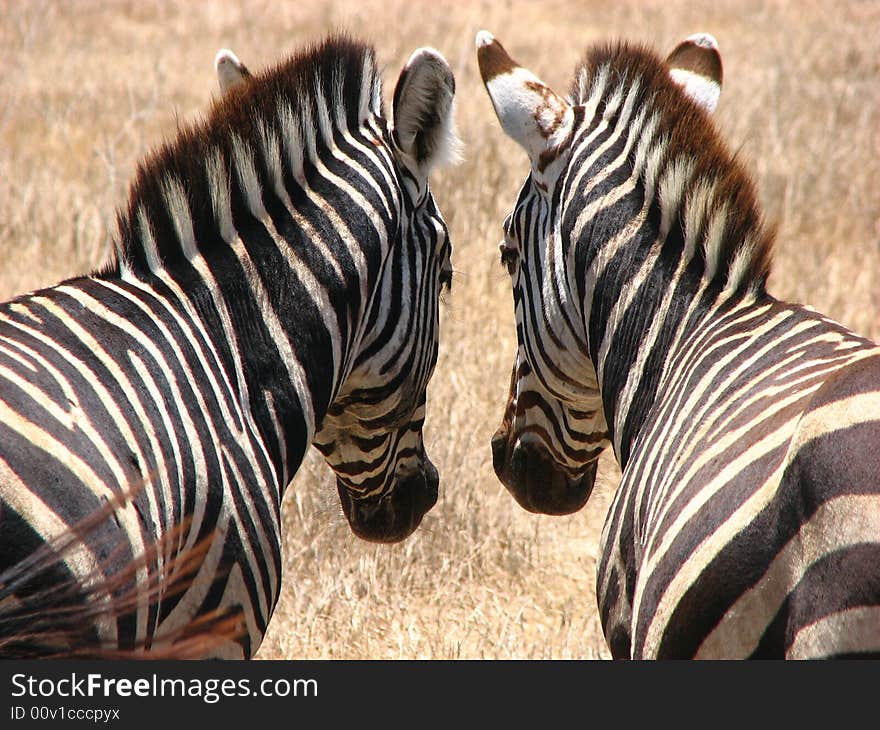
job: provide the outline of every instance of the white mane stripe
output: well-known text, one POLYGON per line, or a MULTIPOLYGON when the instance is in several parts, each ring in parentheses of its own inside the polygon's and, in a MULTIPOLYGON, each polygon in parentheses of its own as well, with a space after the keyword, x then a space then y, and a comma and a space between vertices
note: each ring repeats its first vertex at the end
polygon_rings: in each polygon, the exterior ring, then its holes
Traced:
POLYGON ((170 176, 165 179, 163 186, 163 195, 184 256, 190 261, 198 255, 198 251, 195 240, 191 213, 186 193, 180 181, 175 176, 170 176))
POLYGON ((282 143, 292 175, 299 184, 304 184, 304 159, 303 146, 298 122, 289 103, 287 101, 279 103, 277 113, 280 126, 284 133, 282 137, 282 143))
POLYGON ((256 171, 252 152, 238 136, 233 135, 233 155, 234 165, 245 196, 248 208, 258 220, 264 220, 268 215, 263 203, 261 185, 256 171))
POLYGON ((221 237, 228 243, 235 237, 235 231, 232 219, 230 186, 223 158, 219 149, 215 149, 208 157, 206 164, 206 170, 213 213, 218 226, 221 237))
POLYGON ((359 124, 363 124, 370 115, 374 81, 374 71, 371 57, 365 54, 363 63, 358 114, 358 120, 359 124))
POLYGON ((148 217, 142 205, 137 212, 137 221, 142 247, 148 266, 153 273, 161 269, 161 264, 155 240, 148 217))
MULTIPOLYGON (((317 122, 318 130, 325 146, 332 147, 334 143, 333 125, 324 95, 318 92, 316 95, 317 122)), ((320 85, 320 81, 316 79, 316 84, 320 85)), ((333 105, 338 108, 340 105, 333 105)))

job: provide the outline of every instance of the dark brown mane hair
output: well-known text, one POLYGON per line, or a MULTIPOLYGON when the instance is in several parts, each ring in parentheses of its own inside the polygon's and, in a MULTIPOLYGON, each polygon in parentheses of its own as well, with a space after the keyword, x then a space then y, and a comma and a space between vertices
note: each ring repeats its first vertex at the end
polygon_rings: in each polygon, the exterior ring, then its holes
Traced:
MULTIPOLYGON (((647 104, 658 113, 657 137, 667 139, 664 167, 676 159, 687 158, 693 161, 693 172, 686 190, 690 190, 699 180, 712 184, 714 203, 727 203, 727 218, 719 254, 717 275, 726 274, 737 253, 750 240, 753 250, 743 278, 755 292, 764 293, 771 266, 775 228, 766 224, 757 199, 754 182, 738 159, 729 151, 710 114, 690 98, 670 76, 670 67, 655 51, 645 46, 620 43, 598 45, 589 50, 576 70, 570 93, 571 100, 577 105, 589 100, 594 81, 602 68, 607 66, 609 79, 602 97, 607 99, 618 89, 627 89, 638 81, 641 85, 637 105, 647 104)), ((681 198, 680 206, 685 206, 687 199, 687 192, 681 198)))
MULTIPOLYGON (((254 166, 262 184, 267 175, 257 142, 266 131, 280 141, 283 137, 278 111, 281 104, 287 104, 302 129, 303 117, 311 117, 313 126, 317 127, 318 96, 322 96, 333 122, 335 114, 343 115, 350 130, 358 128, 364 88, 374 97, 364 102, 380 117, 384 115, 379 87, 380 81, 373 48, 338 33, 306 48, 229 90, 215 101, 203 120, 181 126, 175 138, 161 145, 138 165, 127 203, 117 214, 118 238, 115 243, 116 257, 100 274, 118 274, 122 255, 136 272, 147 266, 140 244, 138 212, 142 210, 150 224, 160 257, 166 265, 183 256, 174 226, 167 209, 163 188, 169 180, 177 180, 185 191, 196 240, 200 246, 219 237, 211 201, 207 165, 210 156, 220 154, 230 184, 233 217, 242 212, 243 196, 235 194, 237 184, 233 169, 233 147, 237 138, 252 151, 254 166), (371 105, 374 99, 378 101, 378 110, 371 105)), ((314 135, 319 152, 324 145, 317 128, 314 135)))

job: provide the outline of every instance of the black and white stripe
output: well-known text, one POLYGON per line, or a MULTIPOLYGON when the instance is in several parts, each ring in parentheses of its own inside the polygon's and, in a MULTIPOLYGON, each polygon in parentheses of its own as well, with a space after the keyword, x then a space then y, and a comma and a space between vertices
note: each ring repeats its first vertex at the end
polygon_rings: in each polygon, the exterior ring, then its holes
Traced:
MULTIPOLYGON (((335 36, 264 72, 229 85, 204 122, 186 128, 140 166, 127 205, 119 214, 115 259, 100 271, 0 304, 0 576, 115 501, 125 503, 66 551, 63 560, 5 594, 6 603, 26 602, 28 592, 74 583, 89 598, 89 583, 105 587, 134 564, 126 589, 138 595, 128 611, 83 627, 77 641, 95 646, 134 650, 162 648, 207 616, 236 607, 247 628, 239 641, 211 648, 223 656, 250 656, 258 647, 278 597, 281 574, 280 502, 310 443, 318 446, 337 475, 339 495, 353 531, 367 539, 390 542, 407 536, 436 501, 438 478, 421 442, 426 388, 437 356, 439 291, 451 276, 450 241, 427 184, 428 172, 455 144, 451 118, 454 81, 445 60, 430 48, 415 52, 400 75, 391 124, 385 117, 375 55, 368 46, 335 36), (181 554, 191 556, 201 544, 197 565, 182 591, 175 576, 181 554)), ((20 642, 0 636, 0 652, 40 654, 39 636, 20 642)))
POLYGON ((610 442, 623 472, 601 537, 597 592, 604 634, 615 657, 821 657, 880 652, 880 460, 880 347, 806 307, 777 300, 766 292, 773 232, 762 222, 751 181, 720 140, 709 115, 718 100, 722 68, 714 39, 706 35, 688 38, 664 61, 648 50, 620 44, 590 50, 566 101, 514 63, 490 34, 482 33, 477 41, 482 76, 503 127, 528 150, 533 169, 506 224, 501 256, 512 276, 519 349, 504 421, 492 443, 497 473, 520 502, 533 511, 566 512, 581 507, 592 488, 599 448, 610 442))

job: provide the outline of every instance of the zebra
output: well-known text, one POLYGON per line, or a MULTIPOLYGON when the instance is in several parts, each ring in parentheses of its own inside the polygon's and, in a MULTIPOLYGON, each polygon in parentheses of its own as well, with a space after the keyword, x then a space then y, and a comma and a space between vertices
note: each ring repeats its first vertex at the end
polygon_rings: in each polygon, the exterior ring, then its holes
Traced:
POLYGON ((710 117, 721 95, 722 65, 717 43, 708 33, 689 36, 665 60, 652 49, 620 40, 589 48, 565 98, 515 62, 490 33, 482 31, 475 37, 480 73, 502 129, 526 151, 532 167, 504 227, 501 260, 511 276, 518 347, 502 424, 491 440, 495 473, 522 506, 537 513, 566 514, 581 508, 594 486, 598 455, 610 445, 622 471, 600 538, 597 571, 598 608, 607 645, 614 658, 824 657, 874 654, 880 650, 880 360, 880 347, 810 308, 778 300, 766 291, 775 231, 763 218, 749 174, 728 150, 710 117))
MULTIPOLYGON (((439 476, 422 442, 427 388, 438 354, 439 294, 452 285, 451 240, 428 183, 429 173, 456 154, 453 73, 438 50, 416 49, 402 69, 394 90, 391 119, 386 117, 375 49, 344 34, 332 34, 258 74, 243 76, 215 101, 205 119, 184 127, 140 164, 117 222, 113 256, 96 271, 0 304, 0 571, 23 565, 111 503, 120 503, 56 562, 29 581, 6 581, 6 605, 73 584, 96 605, 113 605, 114 596, 88 596, 93 587, 119 586, 118 576, 130 574, 127 611, 85 623, 67 643, 123 651, 163 651, 206 618, 239 610, 244 627, 239 638, 211 648, 212 656, 249 658, 257 650, 279 595, 281 572, 281 498, 312 443, 334 471, 341 508, 355 536, 375 542, 395 542, 409 536, 438 499, 439 476), (180 589, 180 555, 192 570, 180 589)), ((58 639, 45 648, 19 624, 0 639, 0 653, 7 656, 59 653, 58 639)))

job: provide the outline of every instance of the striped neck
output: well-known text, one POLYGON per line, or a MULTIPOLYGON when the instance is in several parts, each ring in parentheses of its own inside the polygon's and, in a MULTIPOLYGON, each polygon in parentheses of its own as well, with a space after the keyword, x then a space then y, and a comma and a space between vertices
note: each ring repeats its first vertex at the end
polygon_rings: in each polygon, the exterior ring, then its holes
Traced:
POLYGON ((572 298, 582 304, 582 322, 591 360, 594 364, 616 453, 622 465, 654 400, 669 350, 689 335, 709 310, 766 298, 765 285, 769 271, 773 232, 764 225, 751 180, 726 148, 707 113, 684 96, 654 53, 626 45, 594 49, 577 75, 571 97, 584 111, 584 122, 573 138, 567 163, 554 192, 553 204, 561 211, 560 244, 565 265, 573 267, 574 275, 564 277, 578 289, 572 298))

